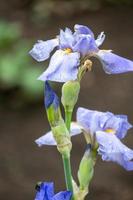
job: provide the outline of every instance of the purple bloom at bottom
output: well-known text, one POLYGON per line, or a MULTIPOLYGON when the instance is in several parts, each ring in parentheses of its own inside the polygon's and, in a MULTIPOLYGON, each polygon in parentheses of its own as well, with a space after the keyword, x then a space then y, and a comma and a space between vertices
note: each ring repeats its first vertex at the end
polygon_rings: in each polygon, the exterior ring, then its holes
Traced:
POLYGON ((62 191, 56 194, 54 194, 54 184, 51 182, 42 182, 39 186, 37 190, 37 191, 36 195, 35 200, 70 200, 72 195, 73 194, 69 191, 62 191))

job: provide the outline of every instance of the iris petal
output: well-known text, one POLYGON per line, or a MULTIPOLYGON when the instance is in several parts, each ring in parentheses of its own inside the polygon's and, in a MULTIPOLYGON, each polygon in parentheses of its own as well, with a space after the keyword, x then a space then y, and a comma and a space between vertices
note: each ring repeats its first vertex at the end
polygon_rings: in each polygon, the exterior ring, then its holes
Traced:
POLYGON ((75 80, 77 77, 79 61, 80 56, 79 53, 75 52, 76 53, 65 53, 65 51, 59 50, 57 50, 51 58, 49 66, 47 69, 38 79, 43 81, 50 80, 50 81, 65 82, 71 80, 75 80))
POLYGON ((54 187, 53 183, 45 182, 43 183, 41 183, 40 188, 38 192, 36 194, 35 200, 45 200, 43 199, 47 200, 50 200, 54 195, 54 187))
POLYGON ((58 39, 53 39, 45 41, 39 40, 38 43, 35 44, 30 52, 29 52, 32 57, 39 62, 44 61, 49 58, 50 54, 57 45, 58 47, 58 39))
MULTIPOLYGON (((36 144, 40 147, 44 145, 55 145, 57 144, 53 136, 52 131, 49 131, 49 132, 42 136, 36 140, 35 139, 36 144)), ((76 123, 74 122, 71 123, 70 131, 70 135, 73 136, 77 135, 81 133, 82 133, 82 127, 76 123)))
POLYGON ((95 40, 97 47, 101 46, 103 43, 105 39, 105 36, 104 32, 101 32, 98 36, 96 40, 95 40))
POLYGON ((72 32, 69 28, 66 28, 65 31, 61 30, 60 29, 59 41, 59 45, 61 49, 69 48, 73 48, 72 47, 74 43, 75 39, 72 32))
POLYGON ((114 134, 108 134, 102 131, 97 131, 96 133, 96 137, 99 145, 98 152, 102 157, 103 160, 107 161, 111 161, 115 162, 123 167, 128 171, 133 170, 133 161, 131 161, 133 158, 133 150, 130 149, 123 144, 121 142, 114 134))
POLYGON ((101 50, 97 53, 98 59, 102 62, 104 71, 108 74, 116 74, 128 72, 133 71, 133 61, 127 59, 119 56, 113 53, 107 51, 101 50))
POLYGON ((73 51, 75 51, 80 52, 82 56, 85 56, 94 52, 97 52, 98 50, 97 46, 95 42, 94 38, 89 35, 86 35, 82 34, 78 36, 78 40, 74 47, 73 46, 73 51))
POLYGON ((106 131, 107 129, 111 129, 115 132, 117 137, 120 139, 124 138, 126 136, 127 132, 132 126, 128 121, 128 119, 126 115, 114 115, 113 113, 109 112, 101 112, 93 110, 91 110, 80 107, 77 111, 77 121, 80 125, 84 127, 84 129, 92 134, 97 131, 106 131))
POLYGON ((69 191, 64 191, 60 192, 55 195, 54 196, 52 199, 53 200, 70 200, 72 195, 73 194, 69 191))
POLYGON ((92 29, 90 29, 86 26, 81 25, 77 24, 74 26, 75 33, 76 32, 79 34, 92 35, 90 36, 94 37, 94 35, 92 31, 90 30, 92 29))

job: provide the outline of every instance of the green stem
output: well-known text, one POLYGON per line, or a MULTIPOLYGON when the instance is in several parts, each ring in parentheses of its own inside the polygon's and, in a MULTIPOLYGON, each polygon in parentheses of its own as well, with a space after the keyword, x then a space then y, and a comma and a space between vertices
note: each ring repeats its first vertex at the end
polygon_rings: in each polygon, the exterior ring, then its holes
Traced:
POLYGON ((65 177, 67 189, 68 190, 72 192, 73 192, 72 178, 71 171, 70 157, 62 156, 64 168, 65 177))
POLYGON ((69 132, 70 130, 71 121, 72 115, 72 111, 70 111, 66 109, 65 112, 65 123, 68 130, 69 132))
MULTIPOLYGON (((62 156, 64 168, 65 178, 67 190, 71 191, 73 193, 72 177, 71 169, 70 156, 66 157, 68 156, 62 156)), ((72 115, 72 111, 65 110, 65 123, 68 130, 69 132, 70 130, 71 121, 72 115)), ((74 197, 72 196, 71 200, 74 200, 74 197)))

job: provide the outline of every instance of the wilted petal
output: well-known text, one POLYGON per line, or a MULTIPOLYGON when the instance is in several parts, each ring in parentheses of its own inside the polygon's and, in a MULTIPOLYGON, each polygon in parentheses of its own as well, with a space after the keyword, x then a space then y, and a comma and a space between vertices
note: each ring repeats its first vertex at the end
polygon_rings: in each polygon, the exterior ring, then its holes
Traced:
POLYGON ((94 37, 94 35, 92 31, 90 30, 92 29, 90 29, 86 26, 81 25, 77 24, 74 26, 75 33, 76 32, 79 34, 92 35, 90 36, 94 37))
POLYGON ((93 37, 90 36, 92 35, 89 35, 81 34, 79 37, 77 42, 73 48, 73 52, 74 51, 80 52, 82 56, 87 56, 85 55, 90 54, 94 52, 98 52, 98 50, 97 46, 93 37))
MULTIPOLYGON (((63 191, 61 192, 60 192, 55 195, 54 196, 51 200, 70 200, 72 195, 73 194, 69 191, 63 191)), ((49 200, 50 200, 50 199, 49 198, 49 200)))
POLYGON ((75 52, 76 53, 65 53, 65 51, 59 50, 57 50, 51 58, 49 66, 47 69, 38 79, 43 81, 50 80, 50 81, 65 82, 71 80, 75 80, 77 77, 79 61, 80 56, 79 53, 75 52))
POLYGON ((30 52, 29 52, 32 57, 39 62, 44 61, 49 58, 51 51, 53 51, 53 50, 57 45, 58 47, 58 39, 53 39, 45 41, 40 40, 35 44, 30 52))
POLYGON ((98 56, 99 60, 102 62, 104 71, 109 74, 116 74, 128 72, 133 71, 133 61, 127 59, 119 56, 113 53, 107 51, 101 50, 95 55, 98 56))
POLYGON ((41 186, 40 184, 39 189, 36 194, 35 200, 45 200, 43 199, 48 200, 49 200, 53 197, 54 193, 54 186, 52 182, 43 182, 45 183, 41 183, 41 186))
POLYGON ((95 41, 95 42, 97 46, 98 47, 102 45, 105 39, 105 35, 104 32, 101 32, 98 36, 96 40, 95 41))
POLYGON ((96 134, 96 138, 99 145, 98 152, 102 157, 103 160, 107 161, 111 161, 115 162, 120 165, 124 167, 127 170, 133 170, 133 161, 131 161, 133 158, 133 150, 130 149, 123 144, 121 142, 114 134, 102 132, 103 131, 97 131, 96 134))

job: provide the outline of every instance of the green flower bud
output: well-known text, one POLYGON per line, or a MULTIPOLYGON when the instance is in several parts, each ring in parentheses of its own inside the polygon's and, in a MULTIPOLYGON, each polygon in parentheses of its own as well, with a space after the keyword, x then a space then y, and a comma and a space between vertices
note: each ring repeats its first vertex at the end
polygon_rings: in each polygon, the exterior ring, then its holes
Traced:
POLYGON ((62 124, 61 122, 58 126, 52 127, 52 129, 53 135, 57 143, 57 148, 59 152, 63 155, 68 157, 70 153, 72 146, 70 138, 70 135, 68 131, 64 122, 62 120, 62 124))
POLYGON ((62 90, 62 96, 61 100, 63 105, 65 109, 65 110, 70 111, 72 111, 78 99, 78 97, 80 89, 80 85, 78 81, 71 81, 67 82, 63 85, 62 90))
POLYGON ((87 148, 82 159, 80 163, 78 174, 79 184, 80 182, 80 190, 86 190, 86 188, 88 188, 90 182, 93 176, 94 170, 94 164, 93 157, 91 151, 91 145, 89 144, 88 143, 87 148))
POLYGON ((52 131, 54 137, 57 143, 57 148, 60 153, 65 156, 69 156, 70 152, 72 146, 70 138, 70 135, 67 129, 63 119, 61 115, 61 114, 58 97, 57 96, 55 92, 53 91, 48 82, 46 82, 45 85, 45 99, 44 97, 45 104, 48 120, 50 124, 52 131))

